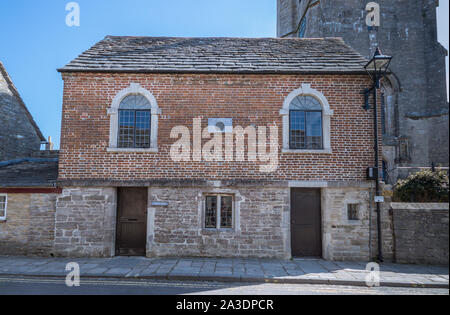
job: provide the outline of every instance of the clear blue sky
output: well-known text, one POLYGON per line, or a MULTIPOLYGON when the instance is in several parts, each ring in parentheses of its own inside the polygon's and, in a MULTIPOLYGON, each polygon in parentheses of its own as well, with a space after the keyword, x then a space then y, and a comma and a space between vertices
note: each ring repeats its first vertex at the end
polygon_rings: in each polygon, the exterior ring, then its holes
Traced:
MULTIPOLYGON (((63 66, 106 35, 177 36, 219 36, 242 37, 276 37, 276 0, 78 0, 81 10, 81 27, 67 27, 65 23, 67 13, 64 9, 69 0, 0 0, 0 36, 1 42, 0 57, 26 104, 45 136, 50 136, 59 144, 63 81, 56 69, 63 66)), ((448 0, 441 0, 439 32, 443 44, 448 50, 448 0)))

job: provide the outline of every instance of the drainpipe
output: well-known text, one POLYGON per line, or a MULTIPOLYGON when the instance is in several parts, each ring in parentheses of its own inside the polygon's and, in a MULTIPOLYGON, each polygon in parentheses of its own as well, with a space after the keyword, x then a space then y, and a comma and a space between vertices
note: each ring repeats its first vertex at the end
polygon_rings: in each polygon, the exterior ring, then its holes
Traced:
MULTIPOLYGON (((380 87, 380 81, 387 71, 393 58, 391 56, 383 55, 380 49, 378 47, 374 55, 374 56, 365 67, 369 74, 373 80, 373 92, 374 104, 373 108, 374 128, 374 136, 375 142, 374 146, 375 154, 375 165, 374 170, 376 189, 376 205, 377 217, 378 239, 378 258, 379 262, 383 262, 382 241, 381 216, 381 209, 380 202, 382 202, 380 187, 380 177, 379 144, 378 119, 378 115, 377 92, 380 87)), ((365 105, 369 105, 367 101, 365 105)))
MULTIPOLYGON (((377 95, 377 91, 379 84, 379 79, 375 79, 375 82, 373 90, 374 104, 374 121, 375 143, 374 149, 375 151, 375 166, 376 164, 375 171, 376 179, 375 184, 376 196, 381 196, 379 174, 379 165, 380 167, 379 158, 379 144, 378 121, 378 116, 377 95)), ((378 237, 378 258, 379 262, 383 262, 382 241, 381 216, 381 209, 380 202, 376 202, 377 221, 378 237)))

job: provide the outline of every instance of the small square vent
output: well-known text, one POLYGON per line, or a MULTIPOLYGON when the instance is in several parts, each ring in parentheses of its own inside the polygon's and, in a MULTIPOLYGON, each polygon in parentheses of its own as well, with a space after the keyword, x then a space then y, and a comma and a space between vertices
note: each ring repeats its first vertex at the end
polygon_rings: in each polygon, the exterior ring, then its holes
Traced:
POLYGON ((208 129, 209 133, 232 133, 233 131, 233 119, 227 118, 212 118, 208 120, 208 129))

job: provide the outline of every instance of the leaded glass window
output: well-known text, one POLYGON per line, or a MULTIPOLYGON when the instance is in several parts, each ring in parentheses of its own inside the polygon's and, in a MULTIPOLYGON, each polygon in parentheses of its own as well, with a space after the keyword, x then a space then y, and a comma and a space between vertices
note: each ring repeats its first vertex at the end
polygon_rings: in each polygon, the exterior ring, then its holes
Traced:
POLYGON ((0 220, 4 220, 6 219, 6 215, 7 199, 6 195, 0 195, 0 220))
POLYGON ((205 222, 205 227, 208 228, 213 228, 213 229, 217 228, 217 200, 217 196, 209 196, 207 198, 206 196, 206 201, 205 222))
POLYGON ((385 135, 386 135, 387 128, 386 127, 386 115, 387 113, 386 108, 386 104, 384 92, 381 96, 381 118, 382 134, 385 135))
POLYGON ((210 196, 206 196, 205 205, 205 229, 232 229, 234 220, 233 207, 233 197, 229 195, 214 195, 210 196))
POLYGON ((358 207, 360 206, 357 204, 348 204, 347 206, 348 216, 348 220, 351 221, 355 221, 359 220, 358 207))
POLYGON ((129 95, 123 99, 120 105, 120 109, 129 109, 138 110, 136 109, 144 110, 151 109, 151 105, 149 101, 145 96, 138 94, 131 94, 133 95, 129 95))
POLYGON ((323 138, 322 107, 319 101, 315 98, 311 96, 298 96, 290 103, 290 149, 309 149, 316 150, 323 149, 323 138))
POLYGON ((230 229, 233 228, 233 220, 232 222, 233 216, 233 208, 232 197, 230 196, 222 196, 221 199, 221 228, 226 228, 230 229))
POLYGON ((151 144, 151 140, 150 135, 151 131, 151 104, 143 95, 130 95, 125 97, 121 103, 119 109, 119 139, 118 148, 150 148, 151 144))

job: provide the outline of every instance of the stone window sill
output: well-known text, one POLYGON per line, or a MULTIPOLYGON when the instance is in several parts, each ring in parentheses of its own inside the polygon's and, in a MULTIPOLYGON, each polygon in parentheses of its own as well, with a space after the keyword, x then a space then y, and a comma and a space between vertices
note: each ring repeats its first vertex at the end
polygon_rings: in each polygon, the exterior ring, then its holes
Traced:
POLYGON ((235 230, 233 229, 202 229, 202 235, 207 235, 224 234, 234 234, 235 232, 235 230))
POLYGON ((139 149, 140 148, 109 148, 108 147, 107 152, 114 153, 158 153, 158 148, 139 149))
POLYGON ((347 225, 352 226, 359 226, 363 225, 362 221, 360 220, 348 220, 346 223, 347 225))
POLYGON ((282 149, 282 153, 287 154, 329 154, 329 155, 333 154, 333 153, 332 149, 313 150, 302 150, 286 149, 282 149))

